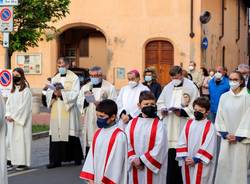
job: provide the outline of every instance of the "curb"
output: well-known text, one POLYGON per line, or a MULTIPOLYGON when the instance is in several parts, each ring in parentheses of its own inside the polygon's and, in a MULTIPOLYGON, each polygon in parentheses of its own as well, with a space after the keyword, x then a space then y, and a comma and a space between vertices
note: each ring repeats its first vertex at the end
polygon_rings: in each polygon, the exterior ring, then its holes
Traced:
POLYGON ((49 131, 42 131, 44 132, 34 133, 32 135, 32 140, 35 140, 47 137, 49 136, 49 131))

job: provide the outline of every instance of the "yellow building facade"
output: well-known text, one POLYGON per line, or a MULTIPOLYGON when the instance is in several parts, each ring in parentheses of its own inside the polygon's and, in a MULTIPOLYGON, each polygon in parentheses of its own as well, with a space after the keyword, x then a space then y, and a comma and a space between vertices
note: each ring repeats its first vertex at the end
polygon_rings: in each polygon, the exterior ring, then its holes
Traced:
MULTIPOLYGON (((33 88, 42 88, 47 78, 53 76, 56 72, 56 61, 58 57, 63 56, 71 61, 75 61, 78 67, 87 68, 96 65, 102 66, 108 80, 114 84, 118 89, 126 83, 126 73, 132 69, 137 69, 142 73, 146 66, 155 66, 158 72, 160 82, 165 85, 169 80, 168 74, 169 68, 173 65, 181 65, 186 69, 190 61, 194 61, 200 66, 205 66, 209 68, 213 68, 219 65, 226 65, 230 71, 240 63, 248 63, 248 13, 245 1, 241 0, 125 0, 107 0, 103 1, 93 0, 72 0, 70 6, 70 14, 65 18, 53 25, 61 31, 54 40, 48 42, 44 41, 40 41, 38 48, 30 48, 27 53, 14 53, 12 59, 12 68, 17 66, 26 67, 27 74, 27 78, 33 88), (211 20, 203 26, 200 21, 200 15, 205 11, 211 12, 211 20), (207 37, 208 41, 208 49, 201 49, 201 41, 203 37, 207 37)), ((0 50, 0 60, 4 61, 4 53, 2 47, 0 50)), ((3 62, 0 62, 0 68, 3 68, 3 62)))

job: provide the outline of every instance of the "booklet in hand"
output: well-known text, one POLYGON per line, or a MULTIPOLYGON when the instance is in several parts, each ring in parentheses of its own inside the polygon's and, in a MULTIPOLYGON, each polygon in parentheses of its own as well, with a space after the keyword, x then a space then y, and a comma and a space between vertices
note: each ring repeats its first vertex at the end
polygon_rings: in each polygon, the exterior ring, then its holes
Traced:
POLYGON ((52 84, 48 84, 48 89, 52 90, 56 90, 56 87, 52 84))
POLYGON ((88 103, 92 103, 96 102, 96 100, 93 94, 87 94, 89 95, 85 95, 85 98, 88 103))

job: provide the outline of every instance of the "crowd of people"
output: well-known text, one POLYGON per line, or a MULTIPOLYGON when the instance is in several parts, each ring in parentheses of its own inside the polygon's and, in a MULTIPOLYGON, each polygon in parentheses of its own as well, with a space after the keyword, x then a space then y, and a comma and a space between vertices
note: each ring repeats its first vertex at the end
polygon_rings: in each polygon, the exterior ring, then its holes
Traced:
MULTIPOLYGON (((118 92, 112 84, 105 79, 101 67, 95 66, 89 69, 90 81, 80 88, 79 77, 69 70, 70 63, 63 58, 59 58, 57 62, 58 72, 46 85, 43 91, 43 104, 51 110, 50 123, 49 158, 48 169, 61 167, 63 162, 72 162, 76 165, 81 165, 84 159, 84 165, 79 177, 92 183, 143 184, 147 183, 172 184, 220 184, 224 183, 235 184, 247 184, 247 178, 250 161, 250 78, 249 65, 241 64, 233 71, 229 73, 225 67, 219 66, 215 69, 197 68, 195 61, 190 63, 188 69, 184 70, 181 66, 173 66, 169 72, 171 80, 163 89, 157 80, 157 74, 155 68, 151 67, 145 69, 142 80, 138 70, 132 70, 127 73, 128 84, 118 92)), ((0 95, 0 180, 7 184, 6 169, 26 170, 30 167, 31 150, 32 104, 32 96, 29 85, 21 68, 15 68, 13 72, 13 87, 5 105, 5 103, 0 95)))

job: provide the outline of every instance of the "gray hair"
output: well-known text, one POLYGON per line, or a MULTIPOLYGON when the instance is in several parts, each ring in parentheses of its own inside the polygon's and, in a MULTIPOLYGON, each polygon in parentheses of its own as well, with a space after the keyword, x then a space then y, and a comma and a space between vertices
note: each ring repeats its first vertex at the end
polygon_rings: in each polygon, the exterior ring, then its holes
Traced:
POLYGON ((237 69, 240 70, 249 70, 249 65, 245 64, 239 64, 237 69))
POLYGON ((97 72, 102 74, 102 68, 99 66, 94 66, 88 69, 90 70, 88 71, 93 72, 97 72))

